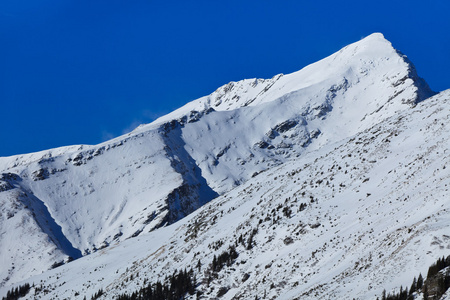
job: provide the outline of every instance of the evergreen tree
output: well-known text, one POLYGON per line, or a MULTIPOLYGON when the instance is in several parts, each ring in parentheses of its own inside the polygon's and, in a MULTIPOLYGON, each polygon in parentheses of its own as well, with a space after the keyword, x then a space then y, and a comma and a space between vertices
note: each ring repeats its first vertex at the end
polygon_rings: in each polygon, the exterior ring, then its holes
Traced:
POLYGON ((202 271, 201 270, 201 265, 202 267, 201 261, 199 258, 197 265, 198 272, 202 271))
POLYGON ((428 300, 428 295, 429 297, 428 292, 428 287, 426 283, 423 285, 423 298, 424 300, 428 300))
POLYGON ((439 277, 438 282, 438 289, 437 294, 438 292, 438 297, 439 297, 444 294, 447 288, 446 287, 445 281, 444 277, 439 277))
POLYGON ((414 278, 410 288, 409 295, 412 295, 415 291, 416 293, 417 287, 417 281, 415 276, 414 278))
POLYGON ((217 260, 216 255, 214 255, 212 263, 212 269, 213 271, 217 271, 217 260))
POLYGON ((423 278, 420 272, 418 279, 417 280, 417 288, 418 290, 422 289, 424 281, 423 282, 423 278))
POLYGON ((8 291, 7 290, 6 298, 2 296, 2 300, 15 300, 20 298, 26 296, 30 289, 30 286, 27 282, 26 284, 19 286, 8 291))
POLYGON ((405 290, 401 291, 399 295, 400 300, 407 300, 408 296, 408 289, 406 286, 405 290))

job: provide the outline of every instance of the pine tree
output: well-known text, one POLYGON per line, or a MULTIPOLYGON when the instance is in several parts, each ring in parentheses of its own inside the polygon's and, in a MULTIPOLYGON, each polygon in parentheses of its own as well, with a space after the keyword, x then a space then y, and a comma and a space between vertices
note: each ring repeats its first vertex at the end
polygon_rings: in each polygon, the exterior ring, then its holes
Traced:
POLYGON ((410 288, 409 295, 412 295, 417 289, 417 281, 415 276, 414 278, 410 288))
POLYGON ((438 295, 439 297, 444 294, 446 290, 445 281, 443 277, 439 277, 438 282, 438 295))
POLYGON ((423 278, 420 272, 418 279, 417 280, 417 288, 418 290, 422 289, 424 281, 423 282, 423 278))
POLYGON ((217 260, 216 255, 214 255, 212 265, 212 270, 215 271, 216 271, 217 267, 217 260))
POLYGON ((428 295, 429 297, 428 292, 428 287, 426 283, 423 287, 423 298, 424 300, 428 300, 428 295))
POLYGON ((408 297, 408 289, 406 286, 405 290, 402 290, 404 291, 399 294, 401 295, 399 295, 401 300, 406 300, 408 297))
POLYGON ((201 265, 201 261, 199 258, 197 265, 198 272, 200 272, 202 264, 201 265))

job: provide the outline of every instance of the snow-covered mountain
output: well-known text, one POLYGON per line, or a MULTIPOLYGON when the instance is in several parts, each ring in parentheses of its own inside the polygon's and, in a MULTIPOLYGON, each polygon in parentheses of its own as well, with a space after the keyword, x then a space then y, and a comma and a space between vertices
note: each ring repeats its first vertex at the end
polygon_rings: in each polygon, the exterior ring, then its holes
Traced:
POLYGON ((107 300, 124 292, 133 292, 147 282, 153 282, 184 268, 196 268, 197 289, 206 298, 247 299, 265 295, 266 299, 377 297, 384 288, 392 288, 410 283, 409 272, 414 276, 444 254, 449 244, 447 217, 450 181, 448 143, 449 91, 434 95, 406 57, 395 50, 381 34, 374 34, 293 74, 228 83, 212 93, 128 134, 95 146, 71 146, 25 155, 0 158, 0 275, 3 293, 19 281, 43 285, 37 297, 56 298, 89 297, 102 288, 107 300), (219 272, 212 272, 207 265, 232 245, 240 256, 219 272), (76 260, 53 270, 46 270, 72 259, 76 260))

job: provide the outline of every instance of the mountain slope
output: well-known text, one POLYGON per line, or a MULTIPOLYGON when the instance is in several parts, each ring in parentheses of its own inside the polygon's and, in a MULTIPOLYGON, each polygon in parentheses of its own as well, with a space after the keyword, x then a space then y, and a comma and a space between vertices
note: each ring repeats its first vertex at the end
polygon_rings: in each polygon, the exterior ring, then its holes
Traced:
POLYGON ((340 51, 295 73, 287 75, 278 75, 268 81, 255 79, 229 83, 208 96, 192 102, 174 112, 155 121, 156 125, 174 119, 183 120, 183 116, 200 112, 208 112, 200 121, 182 128, 187 150, 197 162, 210 186, 215 190, 221 193, 246 180, 253 174, 273 165, 284 161, 287 157, 300 154, 309 146, 316 149, 328 143, 335 142, 352 135, 395 113, 395 111, 419 102, 433 94, 424 81, 418 77, 413 66, 403 55, 399 54, 381 34, 373 34, 365 39, 344 48, 340 51), (224 158, 231 160, 223 162, 224 158), (267 162, 261 164, 261 159, 267 162))
POLYGON ((411 63, 391 46, 381 34, 374 34, 312 65, 292 74, 276 76, 269 80, 253 79, 229 83, 208 96, 198 99, 150 124, 141 126, 129 134, 95 146, 73 146, 31 154, 0 159, 1 186, 6 187, 0 193, 1 217, 0 257, 6 257, 0 275, 5 286, 46 270, 53 264, 79 257, 177 221, 218 196, 226 194, 262 172, 270 170, 316 149, 321 149, 365 130, 405 109, 409 109, 433 94, 424 81, 418 77, 411 63), (15 252, 24 243, 28 248, 22 253, 15 252), (41 256, 42 243, 46 246, 45 259, 41 256), (28 232, 33 232, 33 239, 27 239, 28 232))
POLYGON ((449 121, 450 89, 397 114, 347 139, 311 152, 258 175, 231 191, 213 200, 187 217, 174 224, 123 242, 28 280, 42 286, 47 292, 38 291, 37 295, 47 299, 55 297, 66 298, 89 297, 100 289, 104 292, 103 299, 110 299, 125 292, 129 294, 150 282, 154 283, 173 273, 175 269, 193 268, 198 282, 197 291, 203 292, 203 299, 215 299, 221 290, 222 299, 250 299, 257 295, 264 299, 374 299, 381 296, 382 290, 406 285, 420 272, 425 276, 428 266, 438 258, 448 254, 450 243, 448 232, 450 224, 449 188, 450 184, 449 121), (213 260, 231 247, 235 247, 239 257, 218 271, 211 271, 213 260))

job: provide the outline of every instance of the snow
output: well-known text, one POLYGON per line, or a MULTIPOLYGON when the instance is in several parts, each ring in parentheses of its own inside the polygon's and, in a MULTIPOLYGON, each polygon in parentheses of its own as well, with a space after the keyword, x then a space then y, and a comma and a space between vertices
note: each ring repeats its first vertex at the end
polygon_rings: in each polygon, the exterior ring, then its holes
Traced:
MULTIPOLYGON (((122 292, 132 292, 141 287, 145 278, 153 282, 179 269, 194 267, 200 259, 204 268, 242 234, 245 242, 253 229, 258 228, 252 250, 237 244, 239 257, 233 265, 220 272, 210 286, 199 286, 206 298, 214 298, 221 285, 230 288, 222 299, 249 298, 257 294, 282 299, 353 298, 368 299, 381 295, 381 291, 407 285, 419 272, 426 273, 426 268, 450 246, 446 232, 448 227, 449 143, 448 136, 450 89, 422 102, 425 97, 433 94, 415 73, 414 68, 381 34, 373 34, 312 65, 292 74, 276 76, 268 80, 250 79, 225 85, 208 96, 196 100, 150 124, 141 126, 128 134, 95 146, 74 146, 0 159, 1 183, 9 189, 0 193, 0 218, 1 296, 13 285, 25 282, 42 284, 49 292, 37 295, 43 299, 91 297, 100 287, 106 291, 106 300, 122 292), (86 255, 52 270, 48 270, 53 263, 86 255), (283 207, 293 210, 290 217, 283 213, 283 207), (245 273, 251 274, 247 282, 240 281, 245 273), (301 203, 307 204, 305 211, 298 210, 301 203), (288 236, 293 243, 284 242, 288 236)), ((203 271, 197 274, 199 283, 205 275, 203 271)))

